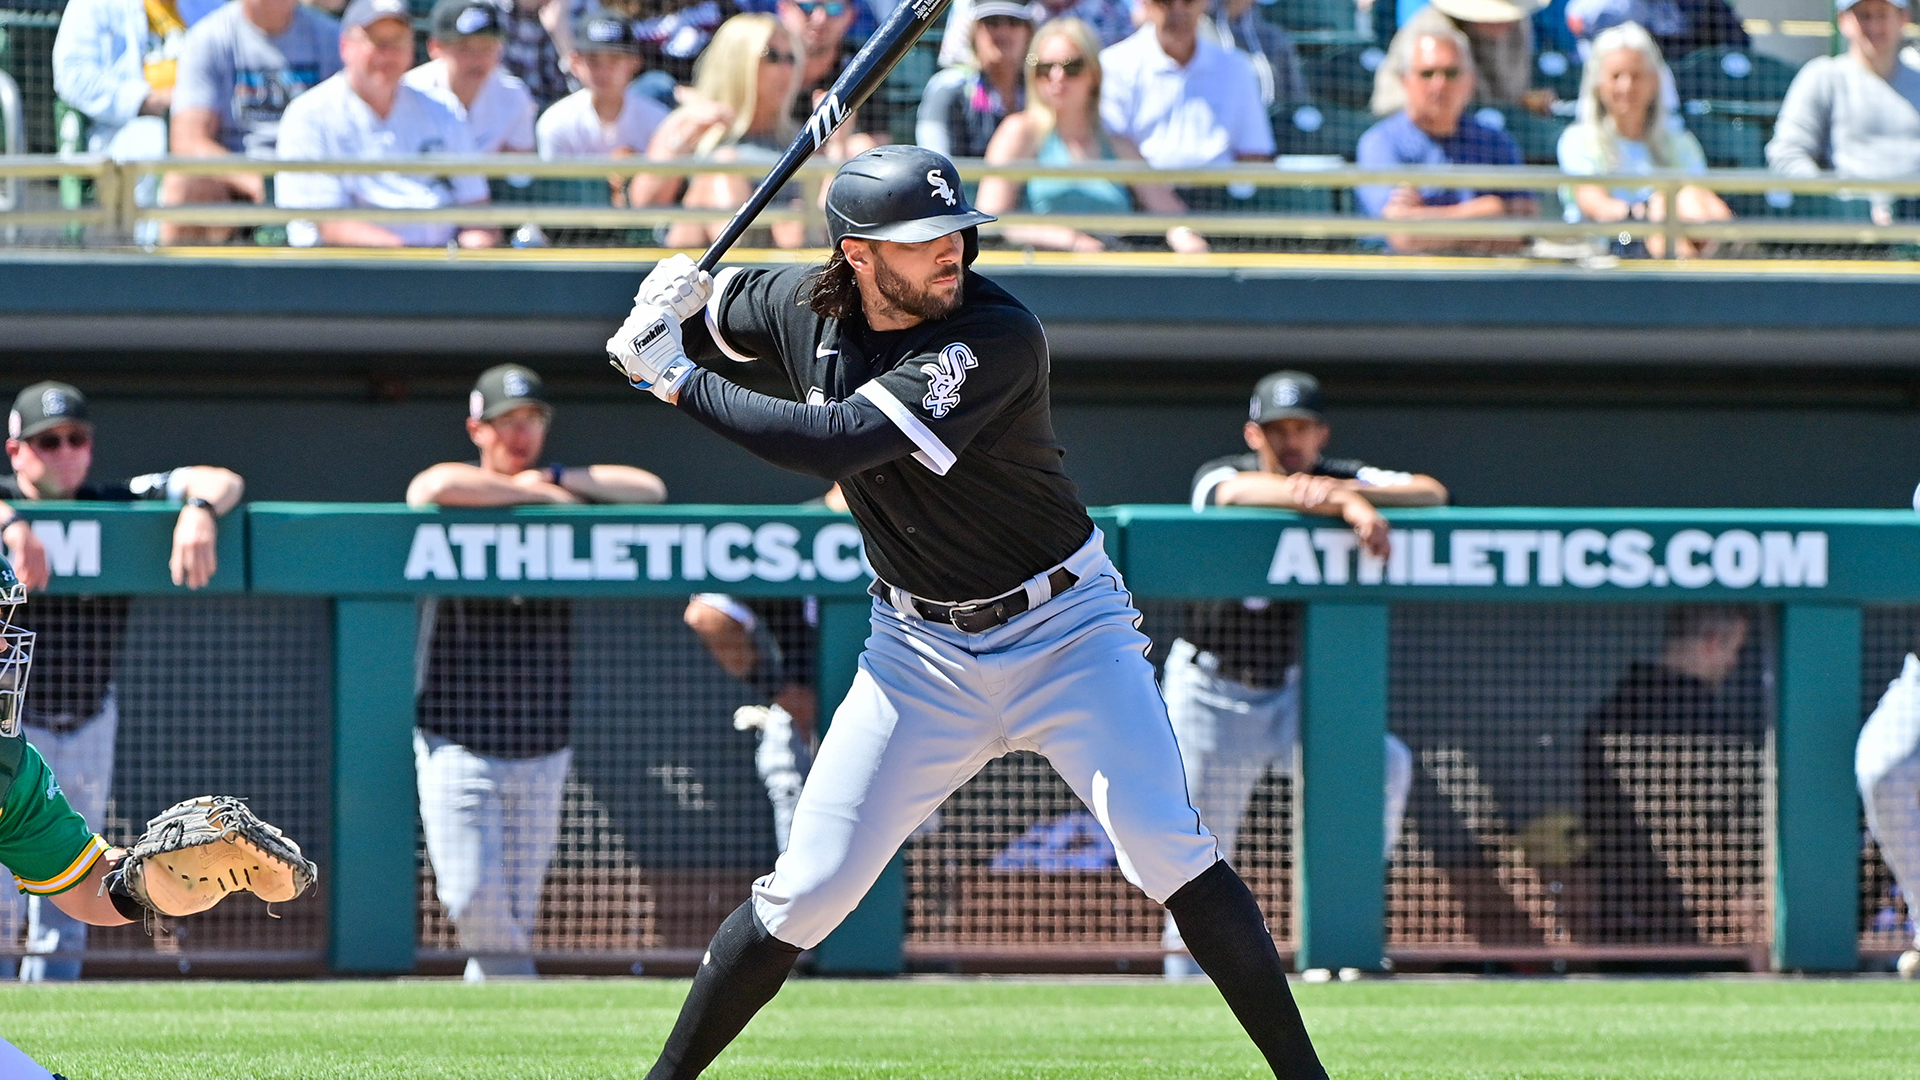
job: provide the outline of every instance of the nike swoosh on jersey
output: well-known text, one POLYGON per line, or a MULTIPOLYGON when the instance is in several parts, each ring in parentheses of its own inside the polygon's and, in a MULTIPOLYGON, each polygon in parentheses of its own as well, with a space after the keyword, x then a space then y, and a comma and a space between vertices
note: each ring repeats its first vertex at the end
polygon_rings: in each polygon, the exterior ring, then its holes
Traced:
POLYGON ((816 351, 816 358, 824 358, 828 356, 835 355, 840 351, 836 348, 830 349, 823 346, 817 346, 816 351))

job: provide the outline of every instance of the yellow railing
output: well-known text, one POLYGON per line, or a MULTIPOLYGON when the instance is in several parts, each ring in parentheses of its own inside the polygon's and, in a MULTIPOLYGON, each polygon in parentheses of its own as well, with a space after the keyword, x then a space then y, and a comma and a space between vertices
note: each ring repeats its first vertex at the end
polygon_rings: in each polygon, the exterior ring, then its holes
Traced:
MULTIPOLYGON (((561 228, 643 228, 690 221, 721 222, 727 213, 666 206, 635 207, 510 203, 429 210, 344 209, 299 211, 242 203, 151 207, 138 205, 135 193, 144 175, 298 171, 361 174, 397 171, 435 175, 585 179, 722 173, 759 178, 765 166, 754 163, 623 158, 547 161, 523 154, 482 157, 425 156, 400 163, 389 161, 323 161, 294 163, 237 158, 114 161, 98 156, 0 156, 0 182, 81 177, 96 185, 91 206, 0 211, 0 227, 92 226, 125 238, 141 220, 208 226, 267 225, 295 219, 436 222, 509 227, 527 224, 561 228)), ((1920 224, 1877 225, 1867 220, 1757 217, 1714 223, 1653 222, 1571 223, 1547 217, 1386 222, 1352 215, 1198 212, 1183 215, 1007 213, 991 230, 1028 225, 1057 225, 1089 232, 1152 235, 1183 224, 1208 237, 1321 239, 1395 235, 1469 239, 1589 240, 1597 237, 1642 240, 1664 235, 1671 251, 1678 236, 1707 240, 1851 245, 1920 243, 1920 224)), ((1697 185, 1725 194, 1787 193, 1792 195, 1920 197, 1920 177, 1896 179, 1787 178, 1761 171, 1727 170, 1696 176, 1680 174, 1575 177, 1544 167, 1447 167, 1380 171, 1343 166, 1297 168, 1247 164, 1202 169, 1156 170, 1139 163, 1105 162, 1057 166, 1029 162, 994 166, 974 160, 958 162, 964 176, 1102 180, 1214 189, 1240 187, 1339 190, 1365 185, 1413 185, 1541 192, 1577 184, 1658 191, 1673 205, 1680 188, 1697 185)), ((816 192, 834 166, 811 161, 796 176, 809 193, 801 208, 770 209, 759 219, 768 223, 799 220, 824 229, 816 192)))

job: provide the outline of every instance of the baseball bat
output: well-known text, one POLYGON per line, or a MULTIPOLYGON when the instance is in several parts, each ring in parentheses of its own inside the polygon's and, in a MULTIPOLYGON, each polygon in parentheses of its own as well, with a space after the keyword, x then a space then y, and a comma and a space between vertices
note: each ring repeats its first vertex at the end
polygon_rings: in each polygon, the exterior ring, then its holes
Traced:
POLYGON ((901 0, 842 72, 793 141, 752 194, 699 259, 699 268, 710 272, 805 161, 831 137, 853 111, 861 107, 926 30, 945 11, 951 0, 901 0))

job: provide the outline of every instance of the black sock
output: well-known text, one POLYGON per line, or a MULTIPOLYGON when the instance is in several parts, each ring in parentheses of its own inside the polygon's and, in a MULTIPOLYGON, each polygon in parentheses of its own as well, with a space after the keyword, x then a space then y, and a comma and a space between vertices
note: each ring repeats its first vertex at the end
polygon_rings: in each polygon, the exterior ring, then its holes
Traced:
POLYGON ((692 1080, 741 1032, 752 1017, 777 993, 802 950, 772 937, 757 918, 750 899, 726 918, 712 940, 661 1055, 647 1075, 647 1080, 692 1080))
POLYGON ((1240 877, 1222 860, 1185 885, 1166 901, 1192 957, 1212 980, 1280 1080, 1325 1080, 1327 1075, 1317 1057, 1287 983, 1285 972, 1256 900, 1240 877))

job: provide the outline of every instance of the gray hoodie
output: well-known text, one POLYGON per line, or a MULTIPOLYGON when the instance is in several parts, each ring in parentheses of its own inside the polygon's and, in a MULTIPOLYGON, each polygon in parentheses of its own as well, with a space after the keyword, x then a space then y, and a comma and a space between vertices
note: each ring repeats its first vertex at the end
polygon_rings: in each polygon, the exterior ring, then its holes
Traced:
POLYGON ((1783 101, 1774 136, 1765 149, 1771 170, 1788 176, 1813 177, 1828 169, 1839 175, 1876 178, 1920 174, 1920 54, 1911 48, 1902 50, 1892 80, 1884 79, 1849 55, 1814 58, 1795 77, 1783 101))

